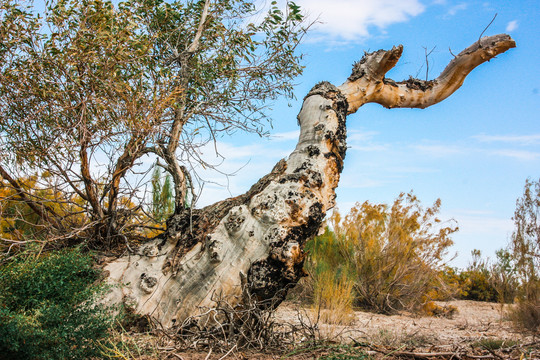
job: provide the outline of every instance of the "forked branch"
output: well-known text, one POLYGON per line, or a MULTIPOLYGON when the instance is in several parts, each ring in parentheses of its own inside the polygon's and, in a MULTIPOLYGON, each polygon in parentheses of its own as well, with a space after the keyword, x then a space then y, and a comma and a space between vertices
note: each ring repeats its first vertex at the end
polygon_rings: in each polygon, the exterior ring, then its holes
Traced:
POLYGON ((389 70, 394 67, 401 56, 403 49, 401 45, 388 51, 382 50, 372 53, 366 54, 361 61, 354 65, 352 74, 346 82, 339 88, 346 97, 349 105, 348 113, 355 113, 361 105, 371 102, 378 103, 388 108, 425 108, 435 104, 445 99, 458 89, 463 83, 466 77, 475 67, 516 46, 515 42, 509 35, 501 34, 495 36, 485 37, 464 50, 451 61, 437 79, 427 81, 411 78, 405 81, 397 82, 384 77, 389 70))

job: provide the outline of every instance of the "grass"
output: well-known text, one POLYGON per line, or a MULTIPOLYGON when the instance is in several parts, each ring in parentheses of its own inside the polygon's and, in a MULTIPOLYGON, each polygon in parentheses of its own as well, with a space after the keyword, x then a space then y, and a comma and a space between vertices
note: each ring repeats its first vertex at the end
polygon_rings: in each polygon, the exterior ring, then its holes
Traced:
POLYGON ((312 308, 313 315, 319 318, 323 323, 333 325, 353 325, 355 317, 352 305, 354 299, 353 288, 354 282, 344 277, 336 281, 334 272, 325 272, 318 275, 315 284, 315 302, 312 308))
POLYGON ((312 355, 318 359, 325 360, 369 360, 373 358, 363 351, 351 345, 343 344, 339 345, 325 344, 318 344, 320 345, 298 348, 284 355, 280 360, 284 360, 301 354, 312 355))
POLYGON ((486 338, 487 339, 482 339, 470 345, 473 347, 482 348, 483 348, 487 350, 496 350, 504 348, 507 348, 518 344, 518 341, 506 339, 486 338))
POLYGON ((381 329, 379 332, 369 336, 368 342, 374 344, 381 346, 393 348, 404 347, 413 347, 424 346, 433 342, 433 339, 425 335, 421 335, 416 333, 410 333, 403 331, 394 331, 385 329, 381 329))

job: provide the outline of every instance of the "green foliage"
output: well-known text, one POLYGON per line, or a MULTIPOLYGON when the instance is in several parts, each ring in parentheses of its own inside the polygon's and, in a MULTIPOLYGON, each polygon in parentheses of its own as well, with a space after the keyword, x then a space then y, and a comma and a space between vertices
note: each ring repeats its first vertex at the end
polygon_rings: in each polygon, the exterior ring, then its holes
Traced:
POLYGON ((112 317, 105 306, 94 303, 96 298, 105 289, 98 283, 99 271, 93 268, 93 262, 90 256, 84 255, 77 250, 66 250, 39 257, 29 256, 25 258, 21 256, 0 267, 0 346, 0 352, 5 359, 85 359, 98 354, 97 341, 106 337, 108 329, 112 322, 112 317))
POLYGON ((164 180, 161 179, 161 171, 157 165, 152 175, 152 205, 151 209, 152 217, 159 223, 163 222, 166 218, 174 212, 174 198, 171 180, 171 176, 167 174, 164 180))
POLYGON ((318 359, 325 360, 369 360, 371 357, 361 350, 357 349, 352 346, 341 345, 339 346, 328 347, 328 351, 331 353, 322 356, 318 359))
POLYGON ((496 289, 490 280, 491 276, 491 273, 486 261, 481 258, 481 252, 478 250, 473 250, 472 253, 473 258, 472 262, 465 271, 462 271, 459 276, 460 278, 462 298, 470 300, 494 302, 498 301, 498 294, 496 289))
POLYGON ((354 300, 354 278, 341 252, 336 234, 326 226, 325 232, 307 243, 306 248, 310 256, 305 264, 305 269, 310 275, 308 279, 304 280, 303 285, 311 295, 310 298, 313 304, 314 310, 324 323, 346 325, 351 323, 354 319, 352 308, 354 300))
POLYGON ((509 252, 504 249, 496 250, 496 259, 493 263, 487 259, 483 259, 480 250, 476 249, 472 251, 472 261, 466 269, 462 270, 451 268, 444 269, 441 274, 444 281, 449 287, 452 293, 456 298, 469 300, 508 303, 513 303, 517 295, 520 285, 515 272, 514 263, 509 252))
POLYGON ((201 148, 220 136, 242 131, 265 135, 270 121, 267 112, 269 104, 279 96, 293 97, 293 79, 302 72, 301 56, 296 49, 306 31, 299 7, 290 1, 283 9, 273 3, 263 13, 250 0, 193 1, 131 0, 120 2, 108 0, 47 0, 43 11, 32 1, 0 0, 0 170, 14 180, 9 182, 10 187, 20 192, 17 179, 25 178, 27 169, 50 176, 41 178, 35 187, 12 199, 32 206, 32 210, 61 235, 81 239, 84 235, 99 245, 118 244, 131 234, 135 239, 143 230, 136 225, 140 201, 122 202, 122 198, 135 199, 138 195, 138 182, 147 180, 138 167, 142 156, 150 153, 164 161, 171 176, 164 186, 174 181, 175 208, 179 211, 186 207, 191 180, 189 175, 199 168, 212 168, 201 158, 201 148), (63 225, 65 216, 43 206, 43 202, 32 190, 40 189, 59 189, 64 193, 54 201, 74 216, 84 215, 84 223, 72 227, 63 225), (75 207, 63 206, 75 203, 75 199, 82 200, 75 207))
POLYGON ((473 347, 478 347, 483 348, 489 350, 496 350, 513 346, 519 344, 519 342, 514 340, 502 339, 490 338, 486 338, 478 341, 470 345, 473 347))
POLYGON ((532 300, 540 300, 536 298, 537 294, 537 290, 540 286, 540 185, 540 180, 535 182, 528 179, 526 182, 523 196, 516 201, 516 208, 513 219, 515 224, 515 229, 513 233, 510 248, 511 253, 516 263, 516 269, 519 277, 522 281, 525 288, 526 296, 532 300))

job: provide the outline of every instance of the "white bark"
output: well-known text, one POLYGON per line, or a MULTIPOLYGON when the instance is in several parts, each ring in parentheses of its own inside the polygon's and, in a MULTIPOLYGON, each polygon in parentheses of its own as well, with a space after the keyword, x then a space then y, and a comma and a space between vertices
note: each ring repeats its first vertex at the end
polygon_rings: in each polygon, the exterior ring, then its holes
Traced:
POLYGON ((306 241, 317 233, 326 213, 335 203, 335 190, 338 184, 346 149, 346 135, 345 120, 347 113, 355 112, 363 103, 376 102, 388 107, 427 107, 446 98, 462 84, 465 77, 474 67, 515 45, 507 35, 497 35, 475 44, 456 57, 438 79, 431 82, 412 80, 398 84, 383 77, 396 63, 401 55, 402 47, 368 54, 354 67, 352 76, 338 88, 328 83, 320 83, 306 96, 298 118, 301 131, 297 146, 288 158, 280 161, 271 172, 244 194, 189 213, 178 214, 169 219, 167 232, 160 238, 147 243, 136 252, 120 258, 107 265, 110 280, 118 285, 111 296, 117 301, 123 300, 138 313, 149 315, 167 327, 196 312, 199 306, 212 306, 214 296, 227 295, 241 295, 242 284, 246 285, 251 293, 262 299, 268 299, 290 286, 295 284, 303 274, 302 266, 305 255, 302 249, 306 241))

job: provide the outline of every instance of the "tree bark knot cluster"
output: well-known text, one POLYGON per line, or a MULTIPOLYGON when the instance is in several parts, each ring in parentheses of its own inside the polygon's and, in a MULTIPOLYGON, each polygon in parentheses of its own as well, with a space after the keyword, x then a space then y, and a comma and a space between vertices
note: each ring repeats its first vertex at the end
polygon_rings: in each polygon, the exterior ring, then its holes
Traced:
POLYGON ((167 221, 167 229, 161 236, 146 243, 135 253, 120 258, 107 265, 111 280, 119 284, 111 294, 111 298, 128 304, 138 313, 152 316, 164 326, 170 326, 197 312, 201 307, 211 307, 217 297, 235 297, 239 304, 245 290, 260 300, 279 298, 271 303, 277 306, 286 294, 286 289, 296 284, 304 274, 302 267, 306 255, 302 249, 306 241, 318 233, 327 211, 335 206, 335 190, 338 184, 346 151, 346 116, 354 112, 365 103, 375 102, 387 107, 411 107, 424 108, 443 100, 460 87, 468 73, 478 65, 516 45, 508 35, 497 35, 482 39, 456 56, 437 79, 430 81, 414 79, 398 82, 385 78, 386 73, 398 62, 403 50, 401 46, 369 53, 353 66, 352 75, 339 88, 327 82, 318 83, 305 97, 298 119, 300 134, 295 150, 285 159, 279 161, 271 172, 262 178, 245 194, 219 202, 201 209, 188 210, 174 215, 167 221))

